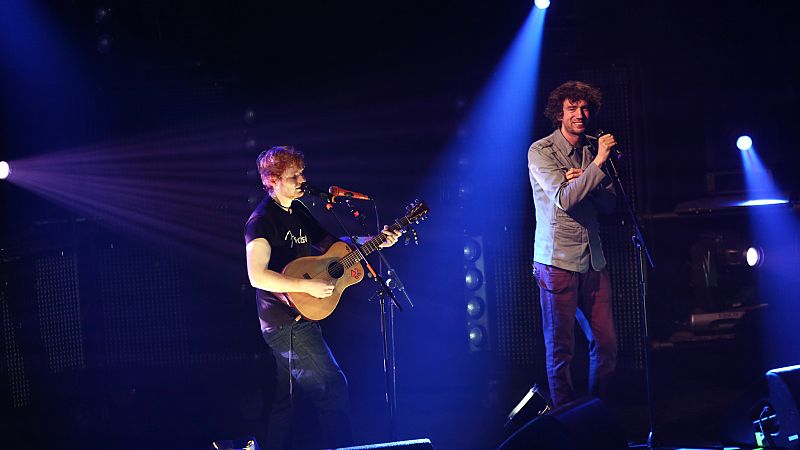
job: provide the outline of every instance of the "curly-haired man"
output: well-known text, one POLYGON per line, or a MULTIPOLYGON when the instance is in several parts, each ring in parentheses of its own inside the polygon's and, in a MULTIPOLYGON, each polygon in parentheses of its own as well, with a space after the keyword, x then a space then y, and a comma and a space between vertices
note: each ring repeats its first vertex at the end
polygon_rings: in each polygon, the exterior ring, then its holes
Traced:
POLYGON ((601 106, 602 96, 599 90, 581 81, 568 81, 550 92, 544 115, 553 122, 554 132, 532 144, 528 152, 529 177, 533 193, 536 221, 533 262, 533 272, 539 287, 548 381, 553 405, 560 406, 576 398, 570 370, 574 352, 574 327, 576 319, 589 342, 590 364, 589 393, 603 397, 607 394, 608 383, 616 365, 616 337, 612 316, 610 283, 599 235, 598 214, 612 212, 616 201, 615 191, 603 168, 616 142, 613 135, 607 134, 597 139, 586 134, 587 127, 601 106))

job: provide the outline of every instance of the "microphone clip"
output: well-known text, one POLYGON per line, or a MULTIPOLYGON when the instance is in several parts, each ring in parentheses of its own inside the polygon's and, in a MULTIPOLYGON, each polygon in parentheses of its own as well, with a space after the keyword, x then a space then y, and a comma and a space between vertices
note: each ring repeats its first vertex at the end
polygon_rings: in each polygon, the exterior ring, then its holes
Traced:
POLYGON ((311 185, 307 182, 305 182, 301 185, 301 189, 305 194, 316 197, 321 198, 328 203, 332 203, 335 197, 331 194, 325 191, 319 189, 311 185))

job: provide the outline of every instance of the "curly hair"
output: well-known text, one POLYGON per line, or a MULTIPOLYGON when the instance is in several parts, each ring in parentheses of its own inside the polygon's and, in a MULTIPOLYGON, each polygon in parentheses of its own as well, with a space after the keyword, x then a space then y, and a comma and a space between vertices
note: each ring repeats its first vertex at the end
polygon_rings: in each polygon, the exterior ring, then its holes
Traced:
POLYGON ((302 169, 305 165, 304 160, 304 155, 293 146, 287 145, 285 146, 275 146, 261 152, 258 156, 256 161, 261 180, 267 192, 272 192, 272 187, 268 184, 269 177, 281 177, 288 168, 294 166, 302 169))
POLYGON ((584 82, 578 81, 567 81, 556 88, 549 94, 547 104, 544 111, 544 115, 550 120, 555 128, 558 128, 563 117, 563 105, 565 100, 575 103, 585 100, 592 114, 596 114, 599 110, 602 104, 602 94, 600 90, 584 82))

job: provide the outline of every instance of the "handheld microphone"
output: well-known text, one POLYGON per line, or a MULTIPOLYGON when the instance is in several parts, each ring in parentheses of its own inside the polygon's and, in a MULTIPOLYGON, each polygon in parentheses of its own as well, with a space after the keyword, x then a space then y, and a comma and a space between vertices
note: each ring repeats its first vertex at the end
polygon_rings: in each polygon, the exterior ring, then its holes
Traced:
POLYGON ((343 197, 346 199, 371 200, 369 196, 358 192, 347 190, 338 186, 331 186, 329 189, 329 193, 334 201, 338 198, 343 197))
POLYGON ((315 187, 311 185, 307 182, 305 182, 301 185, 301 189, 305 194, 321 198, 328 202, 333 201, 334 197, 330 194, 315 187))
MULTIPOLYGON (((620 160, 624 157, 624 153, 621 150, 619 145, 618 144, 611 148, 611 154, 615 159, 620 160)), ((604 135, 608 134, 610 134, 606 132, 599 128, 596 130, 596 134, 594 137, 598 139, 604 135)))

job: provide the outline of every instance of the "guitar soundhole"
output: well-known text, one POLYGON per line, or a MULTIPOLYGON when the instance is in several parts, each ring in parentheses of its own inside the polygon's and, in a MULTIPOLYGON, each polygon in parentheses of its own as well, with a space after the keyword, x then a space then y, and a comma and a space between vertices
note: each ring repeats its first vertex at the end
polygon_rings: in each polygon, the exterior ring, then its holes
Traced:
POLYGON ((344 273, 344 268, 342 264, 337 262, 334 262, 329 265, 327 269, 328 274, 332 278, 337 279, 342 277, 344 273))

